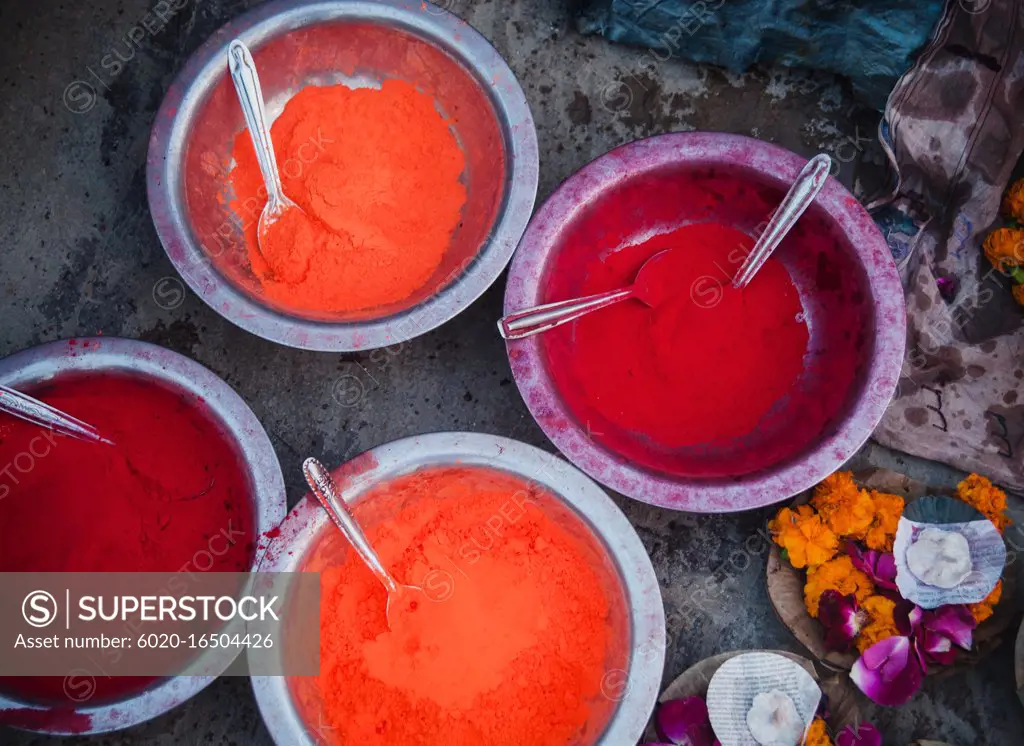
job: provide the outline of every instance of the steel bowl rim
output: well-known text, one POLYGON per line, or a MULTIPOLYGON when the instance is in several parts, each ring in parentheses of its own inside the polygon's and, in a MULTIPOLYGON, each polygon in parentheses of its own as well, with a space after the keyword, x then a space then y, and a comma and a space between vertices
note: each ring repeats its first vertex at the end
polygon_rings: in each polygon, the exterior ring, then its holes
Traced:
MULTIPOLYGON (((201 364, 171 350, 141 341, 114 337, 78 337, 73 339, 50 342, 14 353, 0 360, 0 383, 11 386, 45 381, 61 373, 87 371, 119 371, 160 380, 177 388, 199 396, 223 422, 239 450, 253 484, 257 516, 254 532, 258 537, 281 523, 286 513, 286 492, 282 470, 268 435, 248 405, 227 383, 201 364)), ((88 735, 112 732, 143 723, 167 712, 198 694, 229 666, 238 655, 237 651, 203 658, 203 668, 211 675, 167 677, 155 686, 127 699, 107 704, 59 710, 62 715, 86 715, 92 723, 87 730, 70 730, 59 725, 19 729, 57 735, 88 735)), ((7 708, 45 711, 49 708, 22 702, 0 695, 0 712, 7 708)), ((266 543, 254 541, 256 548, 250 572, 258 567, 266 550, 266 543)))
POLYGON ((507 63, 481 34, 446 9, 416 0, 270 0, 226 23, 192 55, 168 90, 152 127, 147 158, 147 195, 158 237, 175 269, 197 296, 224 318, 259 337, 296 348, 323 351, 351 351, 372 349, 404 342, 441 326, 473 303, 492 285, 507 265, 533 211, 539 177, 539 155, 535 125, 525 94, 507 63), (307 16, 311 21, 297 25, 351 18, 389 20, 432 41, 439 39, 478 80, 491 81, 486 93, 495 109, 508 149, 507 193, 487 239, 461 275, 432 296, 400 314, 366 322, 324 323, 281 314, 250 298, 212 268, 208 256, 192 238, 179 197, 182 176, 176 165, 181 159, 186 126, 202 102, 202 96, 225 71, 223 63, 229 41, 238 37, 254 48, 264 39, 288 30, 288 24, 307 16))
MULTIPOLYGON (((514 379, 529 410, 544 432, 567 458, 600 483, 634 499, 667 508, 702 513, 727 513, 758 508, 783 501, 819 482, 852 457, 869 438, 894 395, 901 373, 906 341, 906 320, 902 285, 888 246, 868 213, 836 179, 829 176, 816 201, 849 238, 868 280, 876 321, 876 336, 862 395, 835 432, 783 466, 716 483, 678 478, 641 468, 593 441, 558 396, 556 385, 546 369, 539 336, 506 343, 514 379)), ((526 231, 511 264, 504 303, 505 315, 540 303, 544 267, 554 254, 554 236, 578 209, 606 189, 652 170, 691 161, 755 169, 784 189, 806 163, 806 159, 779 146, 748 137, 722 133, 690 132, 660 135, 628 143, 601 156, 567 178, 538 210, 526 231)))
MULTIPOLYGON (((665 613, 658 582, 649 556, 631 523, 600 486, 566 461, 531 445, 496 435, 465 432, 439 432, 404 438, 373 448, 333 470, 334 479, 344 486, 345 500, 355 503, 372 486, 425 466, 448 464, 491 466, 539 483, 590 527, 616 566, 626 598, 632 635, 629 671, 607 672, 627 675, 625 683, 615 689, 623 694, 597 746, 612 746, 636 742, 642 736, 660 690, 666 650, 665 613)), ((286 572, 299 570, 312 543, 331 523, 313 496, 306 494, 281 525, 281 533, 268 550, 260 572, 286 572)), ((276 743, 291 746, 314 746, 317 742, 296 713, 285 676, 253 676, 253 689, 264 723, 276 743)))

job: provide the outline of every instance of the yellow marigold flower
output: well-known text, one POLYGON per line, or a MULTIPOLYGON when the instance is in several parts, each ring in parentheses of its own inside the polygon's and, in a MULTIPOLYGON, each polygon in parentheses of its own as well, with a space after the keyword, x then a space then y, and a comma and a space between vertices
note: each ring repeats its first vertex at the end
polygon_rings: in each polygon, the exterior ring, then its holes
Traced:
POLYGON ((850 557, 844 554, 816 567, 810 568, 807 573, 807 579, 804 590, 805 605, 810 615, 816 618, 818 614, 820 597, 826 590, 833 589, 844 595, 854 595, 860 604, 874 593, 874 587, 871 580, 866 574, 855 568, 850 557))
POLYGON ((805 741, 803 746, 835 746, 828 733, 826 724, 824 720, 820 718, 815 718, 808 729, 805 741))
POLYGON ((893 636, 898 636, 900 633, 895 623, 893 613, 896 605, 894 601, 884 596, 874 595, 866 599, 862 605, 862 612, 868 617, 869 621, 861 630, 856 640, 856 646, 862 654, 875 643, 893 636))
POLYGON ((819 565, 834 557, 838 551, 838 537, 822 523, 820 517, 807 505, 800 505, 795 512, 788 508, 781 509, 774 520, 769 521, 768 527, 776 543, 786 551, 790 564, 797 569, 819 565))
POLYGON ((994 607, 997 606, 1001 598, 1003 586, 1001 579, 990 594, 982 601, 976 604, 970 604, 969 608, 977 623, 980 624, 992 616, 994 612, 994 607))
POLYGON ((993 266, 1003 272, 1010 272, 1014 267, 1024 266, 1024 230, 1011 228, 1000 228, 991 232, 986 238, 983 244, 984 253, 993 266))
POLYGON ((1007 500, 1005 492, 993 485, 990 480, 977 474, 972 473, 958 485, 956 491, 957 497, 977 509, 996 525, 1001 533, 1013 522, 1005 514, 1007 500))
POLYGON ((905 505, 904 499, 898 495, 871 491, 870 495, 874 508, 874 518, 864 537, 865 544, 871 549, 882 552, 892 552, 894 540, 900 518, 905 505))
POLYGON ((1013 184, 1004 197, 1002 204, 1002 210, 1005 217, 1014 219, 1024 224, 1024 177, 1013 184))
POLYGON ((851 472, 836 472, 828 477, 816 487, 811 503, 818 511, 826 525, 838 536, 862 539, 874 520, 874 505, 869 494, 857 486, 853 479, 851 472))

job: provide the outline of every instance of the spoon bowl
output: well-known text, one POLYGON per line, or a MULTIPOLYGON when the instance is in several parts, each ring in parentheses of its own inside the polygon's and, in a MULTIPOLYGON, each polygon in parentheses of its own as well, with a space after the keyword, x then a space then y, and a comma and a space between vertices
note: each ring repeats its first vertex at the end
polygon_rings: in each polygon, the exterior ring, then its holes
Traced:
POLYGON ((360 557, 384 585, 388 594, 386 612, 388 627, 392 630, 399 628, 408 617, 417 611, 421 605, 431 600, 420 587, 398 583, 386 568, 370 544, 357 520, 343 499, 329 471, 316 458, 308 458, 303 465, 304 476, 313 493, 336 525, 344 534, 360 557))
POLYGON ((247 46, 238 39, 234 39, 229 46, 228 53, 229 69, 255 150, 257 159, 267 192, 267 201, 258 219, 257 238, 261 253, 267 256, 268 239, 267 235, 272 226, 290 210, 304 211, 285 194, 281 180, 272 143, 263 94, 254 60, 247 46))

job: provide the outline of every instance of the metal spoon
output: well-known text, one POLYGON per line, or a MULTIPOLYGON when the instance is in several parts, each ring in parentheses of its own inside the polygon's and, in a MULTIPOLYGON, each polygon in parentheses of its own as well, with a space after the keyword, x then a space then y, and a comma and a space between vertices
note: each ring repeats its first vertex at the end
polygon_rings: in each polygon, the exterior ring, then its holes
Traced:
POLYGON ((257 229, 258 244, 262 253, 266 243, 266 234, 270 227, 281 218, 286 211, 293 209, 301 211, 300 207, 285 194, 278 169, 266 116, 264 100, 255 65, 250 51, 242 41, 235 39, 229 44, 228 55, 229 71, 238 95, 243 113, 255 150, 260 170, 267 190, 268 198, 259 218, 257 229))
POLYGON ((3 385, 0 385, 0 410, 26 421, 81 440, 91 441, 114 446, 112 441, 102 437, 94 426, 61 411, 34 398, 3 385))
MULTIPOLYGON (((630 298, 637 299, 649 306, 656 305, 661 299, 657 290, 664 285, 655 281, 659 264, 677 248, 656 253, 642 265, 633 284, 629 287, 579 298, 545 304, 507 315, 498 322, 499 332, 505 340, 521 339, 556 327, 590 313, 630 298)), ((733 287, 740 289, 746 286, 812 202, 824 184, 830 171, 831 161, 827 154, 819 154, 809 161, 800 172, 733 279, 733 287)))
POLYGON ((307 483, 336 526, 341 530, 364 562, 383 584, 388 592, 386 614, 389 629, 395 629, 397 624, 410 613, 415 612, 420 605, 429 602, 429 598, 422 589, 416 586, 399 584, 384 566, 366 537, 353 514, 340 494, 334 481, 327 469, 316 458, 307 458, 303 465, 303 472, 307 483))

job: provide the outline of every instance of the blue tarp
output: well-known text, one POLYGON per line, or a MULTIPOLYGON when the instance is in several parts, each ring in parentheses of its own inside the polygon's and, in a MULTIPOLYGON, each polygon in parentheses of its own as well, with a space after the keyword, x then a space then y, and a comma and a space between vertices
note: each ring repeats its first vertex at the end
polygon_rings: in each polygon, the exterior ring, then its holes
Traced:
POLYGON ((579 23, 583 33, 600 33, 613 41, 636 46, 663 60, 667 54, 687 60, 718 65, 738 74, 757 64, 785 66, 833 72, 849 78, 856 96, 866 103, 881 110, 898 77, 909 68, 914 55, 930 37, 944 6, 943 0, 907 0, 900 2, 873 0, 832 1, 828 0, 591 0, 587 2, 579 23))

